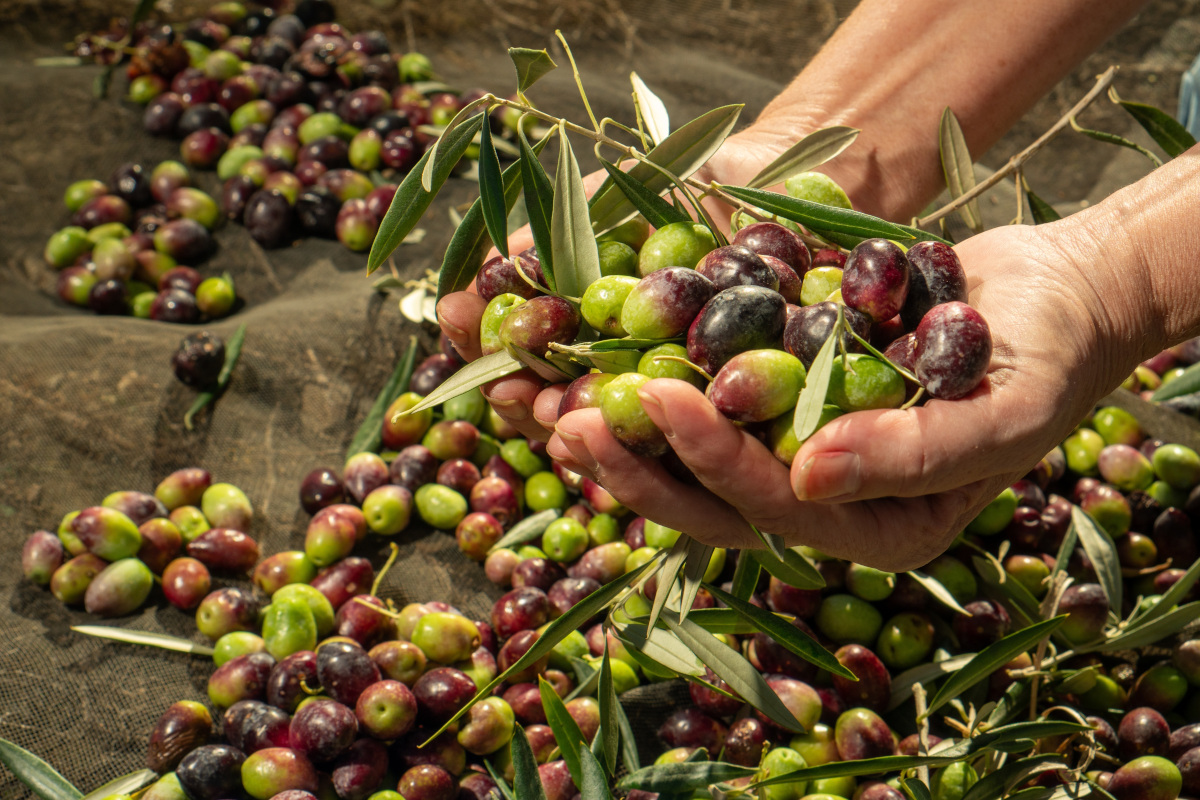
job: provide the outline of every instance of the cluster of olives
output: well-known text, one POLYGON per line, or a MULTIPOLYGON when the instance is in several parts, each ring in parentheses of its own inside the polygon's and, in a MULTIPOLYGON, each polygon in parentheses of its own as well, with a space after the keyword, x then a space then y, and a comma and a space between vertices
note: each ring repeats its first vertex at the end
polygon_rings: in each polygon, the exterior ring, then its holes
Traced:
POLYGON ((280 247, 303 234, 337 239, 352 251, 368 250, 397 187, 391 179, 408 171, 437 136, 435 126, 446 125, 470 99, 433 82, 430 60, 418 53, 394 55, 385 36, 376 30, 353 34, 334 20, 329 3, 304 3, 285 15, 265 9, 251 13, 239 3, 224 2, 180 30, 165 25, 145 31, 129 68, 131 100, 145 105, 144 128, 153 135, 181 137, 181 161, 198 169, 214 169, 222 183, 220 210, 227 218, 243 223, 252 237, 265 247, 280 247))
POLYGON ((209 471, 199 468, 184 468, 165 477, 152 494, 135 491, 117 491, 104 498, 101 504, 65 514, 56 533, 40 529, 27 539, 21 553, 24 576, 37 584, 48 585, 55 598, 67 605, 83 605, 88 613, 108 618, 130 614, 147 602, 155 583, 160 583, 166 600, 180 609, 191 609, 201 602, 211 587, 211 571, 242 575, 253 569, 260 556, 259 544, 247 534, 254 510, 243 491, 228 483, 213 483, 209 471))
POLYGON ((193 323, 230 314, 237 299, 229 277, 203 277, 191 264, 199 264, 213 251, 214 243, 210 232, 219 220, 219 208, 211 196, 192 185, 188 168, 177 161, 164 161, 148 172, 142 165, 130 162, 117 168, 107 183, 91 178, 70 184, 63 199, 72 216, 70 225, 55 232, 47 242, 43 256, 50 266, 60 270, 56 292, 65 303, 90 308, 98 314, 129 314, 141 318, 180 323, 193 323))
POLYGON ((1200 338, 1190 340, 1165 350, 1141 363, 1121 386, 1130 390, 1139 392, 1143 398, 1149 400, 1153 393, 1180 376, 1186 368, 1200 360, 1200 338))
POLYGON ((776 222, 755 222, 738 230, 730 245, 719 246, 707 226, 689 222, 670 223, 650 234, 644 222, 633 222, 598 242, 602 277, 588 286, 579 303, 547 293, 536 251, 531 249, 511 259, 496 257, 482 267, 475 287, 488 304, 481 321, 480 340, 484 354, 507 350, 515 356, 589 352, 571 349, 584 323, 604 338, 631 338, 647 346, 613 353, 603 369, 574 380, 563 399, 559 414, 586 407, 599 407, 611 432, 625 446, 641 455, 660 456, 668 451, 666 440, 642 409, 636 390, 650 378, 675 377, 705 388, 712 403, 729 419, 757 426, 781 460, 789 464, 799 446, 792 425, 794 407, 818 352, 843 318, 845 329, 840 341, 849 356, 833 363, 822 424, 845 412, 901 406, 915 394, 903 375, 913 375, 930 396, 945 399, 963 398, 983 380, 991 357, 991 337, 984 318, 966 303, 966 279, 954 250, 938 242, 919 242, 908 249, 882 238, 864 241, 846 254, 831 250, 811 252, 797 232, 776 222), (878 348, 873 356, 849 331, 878 348))

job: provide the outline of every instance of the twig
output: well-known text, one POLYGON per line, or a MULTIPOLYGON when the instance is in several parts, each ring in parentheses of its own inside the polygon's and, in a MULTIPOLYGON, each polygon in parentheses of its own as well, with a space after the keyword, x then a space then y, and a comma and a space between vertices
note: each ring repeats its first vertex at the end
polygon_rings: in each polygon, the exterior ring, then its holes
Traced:
MULTIPOLYGON (((927 715, 927 699, 923 685, 918 682, 913 684, 912 690, 917 718, 920 722, 918 729, 919 754, 926 757, 929 753, 929 723, 927 715)), ((929 769, 926 764, 918 768, 918 776, 927 786, 930 782, 929 769)))
POLYGON ((1049 129, 1030 145, 1015 155, 1002 167, 972 189, 925 217, 918 220, 918 226, 924 226, 942 219, 965 205, 997 184, 1022 166, 1031 157, 1063 129, 1069 126, 1072 118, 1079 114, 1101 95, 1112 83, 1117 68, 1113 65, 1098 77, 1094 86, 1064 115, 1049 129))

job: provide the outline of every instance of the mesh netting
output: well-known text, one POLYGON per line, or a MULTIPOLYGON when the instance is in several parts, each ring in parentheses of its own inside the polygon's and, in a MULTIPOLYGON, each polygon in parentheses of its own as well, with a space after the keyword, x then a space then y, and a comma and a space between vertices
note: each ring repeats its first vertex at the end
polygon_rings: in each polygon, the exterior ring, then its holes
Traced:
MULTIPOLYGON (((83 23, 56 12, 73 6, 8 3, 22 21, 0 27, 0 300, 0 540, 9 557, 0 574, 0 734, 41 755, 85 791, 143 765, 148 733, 161 712, 174 700, 204 699, 209 660, 92 639, 69 632, 69 625, 97 621, 60 605, 47 591, 22 581, 16 562, 23 539, 36 528, 54 529, 62 515, 121 489, 149 491, 171 470, 195 464, 244 489, 256 506, 252 532, 266 553, 301 547, 307 518, 296 501, 300 477, 316 466, 340 467, 349 439, 414 329, 396 311, 395 299, 370 292, 363 257, 332 242, 309 239, 285 250, 264 252, 236 225, 218 231, 219 253, 200 268, 205 275, 231 271, 246 306, 237 316, 210 327, 227 338, 244 321, 248 329, 240 365, 228 392, 190 434, 180 421, 194 394, 173 379, 167 362, 187 328, 129 318, 99 317, 63 306, 53 294, 54 277, 40 260, 47 235, 67 221, 60 199, 68 182, 85 177, 104 178, 123 161, 155 162, 176 156, 177 144, 144 135, 138 110, 114 100, 96 101, 90 92, 97 69, 36 68, 32 58, 55 55, 83 23)), ((750 119, 825 39, 852 2, 762 2, 582 3, 571 18, 554 19, 555 3, 463 4, 484 14, 466 38, 417 41, 450 84, 511 92, 511 69, 502 46, 513 41, 541 48, 555 23, 569 27, 596 112, 626 119, 631 66, 662 95, 677 122, 726 102, 745 102, 750 119)), ((1159 41, 1178 18, 1193 25, 1194 2, 1160 2, 1068 79, 997 148, 997 163, 1050 124, 1109 61, 1127 65, 1121 93, 1171 108, 1184 58, 1163 56, 1159 41), (1158 66, 1139 67, 1155 52, 1158 66)), ((404 550, 380 592, 398 603, 438 599, 485 617, 498 593, 445 533, 414 528, 397 537, 404 550)), ((1044 157, 1039 184, 1051 200, 1082 198, 1098 182, 1112 150, 1074 137, 1060 155, 1044 157)), ((474 198, 475 184, 452 179, 424 223, 426 239, 396 252, 399 276, 412 279, 437 266, 452 227, 446 210, 474 198)), ((687 694, 679 685, 640 688, 626 698, 645 759, 653 756, 653 729, 687 694)), ((115 625, 199 639, 192 618, 160 601, 115 625)), ((585 117, 569 73, 562 69, 539 84, 535 95, 542 106, 575 120, 585 117)), ((404 32, 403 5, 387 12, 368 6, 362 14, 404 32)), ((9 773, 0 770, 0 798, 30 797, 9 773)), ((1128 125, 1101 106, 1095 126, 1122 131, 1128 125)), ((361 554, 381 565, 387 543, 370 538, 361 554)), ((79 14, 94 23, 97 4, 83 3, 79 14)), ((200 175, 200 187, 218 192, 212 173, 200 175)))

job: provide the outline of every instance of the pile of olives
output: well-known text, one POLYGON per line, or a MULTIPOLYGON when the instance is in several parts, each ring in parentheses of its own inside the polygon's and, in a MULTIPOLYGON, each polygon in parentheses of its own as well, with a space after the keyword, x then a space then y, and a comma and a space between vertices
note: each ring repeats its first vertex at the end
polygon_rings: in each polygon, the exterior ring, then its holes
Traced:
POLYGON ((55 598, 67 605, 82 605, 88 613, 108 618, 130 614, 145 604, 158 582, 167 601, 179 609, 192 610, 210 593, 212 571, 242 576, 254 568, 260 557, 259 544, 247 534, 254 513, 250 502, 241 490, 229 483, 214 483, 208 470, 192 467, 173 472, 160 482, 153 494, 136 491, 111 492, 100 504, 65 514, 55 533, 43 530, 33 533, 24 544, 21 563, 26 578, 40 585, 48 585, 55 598))
POLYGON ((99 314, 131 314, 136 317, 178 323, 195 323, 228 315, 237 301, 232 281, 227 275, 204 278, 193 266, 208 257, 215 247, 211 232, 219 220, 219 209, 212 197, 194 186, 187 167, 176 161, 164 161, 148 171, 140 164, 130 163, 117 167, 107 183, 91 178, 70 184, 63 199, 72 216, 70 225, 55 232, 48 241, 43 254, 48 265, 60 270, 56 289, 63 302, 91 309, 99 314))

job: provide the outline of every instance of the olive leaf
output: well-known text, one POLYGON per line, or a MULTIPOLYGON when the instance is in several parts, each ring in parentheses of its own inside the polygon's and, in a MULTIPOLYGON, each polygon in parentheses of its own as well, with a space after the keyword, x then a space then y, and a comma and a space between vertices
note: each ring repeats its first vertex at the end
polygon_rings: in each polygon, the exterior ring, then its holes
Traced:
POLYGON ((648 629, 644 623, 613 623, 613 631, 618 640, 625 644, 631 656, 641 664, 644 658, 681 676, 690 676, 695 677, 704 674, 704 666, 695 654, 681 640, 660 628, 648 629))
MULTIPOLYGON (((452 169, 463 153, 456 155, 447 148, 443 156, 443 143, 448 143, 448 135, 456 130, 469 120, 480 119, 486 122, 487 116, 486 104, 489 100, 485 97, 472 101, 459 110, 432 143, 427 151, 431 158, 424 163, 421 172, 421 188, 427 192, 434 192, 434 174, 442 165, 452 169), (486 106, 482 112, 475 112, 482 105, 486 106)), ((479 130, 478 126, 470 129, 466 144, 472 143, 479 130)))
POLYGON ((555 383, 568 382, 586 372, 585 368, 567 359, 543 357, 522 348, 512 346, 518 359, 545 380, 555 383))
POLYGON ((1122 606, 1122 595, 1123 581, 1119 557, 1113 540, 1088 514, 1079 507, 1073 505, 1071 523, 1085 552, 1092 563, 1099 583, 1109 603, 1109 609, 1119 613, 1122 606))
MULTIPOLYGON (((976 184, 972 158, 959 122, 949 106, 944 109, 939 126, 939 146, 940 156, 947 187, 952 198, 957 199, 972 190, 976 184)), ((983 225, 977 199, 973 199, 958 209, 959 214, 969 229, 976 233, 982 232, 983 225)))
POLYGON ((481 128, 482 134, 480 146, 479 165, 480 198, 485 224, 493 244, 506 259, 509 255, 507 236, 508 205, 506 201, 506 192, 497 153, 493 143, 490 124, 483 124, 481 128))
POLYGON ((1160 600, 1149 609, 1135 614, 1126 630, 1131 630, 1146 624, 1155 619, 1162 616, 1172 609, 1185 597, 1200 578, 1200 559, 1197 559, 1181 577, 1162 595, 1160 600))
POLYGON ((761 675, 746 658, 691 620, 677 622, 668 614, 661 619, 669 630, 738 695, 783 728, 790 731, 805 732, 803 727, 761 675))
POLYGON ((490 759, 484 759, 483 763, 489 775, 496 784, 504 800, 515 800, 510 787, 503 777, 497 773, 490 759))
MULTIPOLYGON (((749 635, 760 632, 759 628, 731 608, 708 608, 704 609, 693 609, 687 617, 698 625, 711 633, 718 634, 749 635)), ((792 617, 785 615, 777 615, 785 621, 791 621, 792 617)))
POLYGON ((1138 144, 1122 136, 1108 132, 1086 128, 1078 124, 1072 116, 1070 121, 1071 127, 1076 131, 1098 141, 1123 147, 1136 151, 1151 161, 1154 167, 1162 166, 1162 161, 1155 154, 1138 144))
POLYGON ((1188 367, 1177 377, 1161 387, 1150 397, 1151 401, 1156 403, 1200 391, 1200 363, 1188 367))
POLYGON ((689 761, 681 763, 655 765, 643 768, 621 779, 617 785, 617 789, 626 791, 636 789, 661 795, 673 795, 687 792, 687 796, 714 783, 731 780, 754 774, 754 769, 723 762, 703 761, 689 761))
POLYGON ((402 394, 407 391, 419 349, 416 336, 410 336, 408 346, 396 365, 387 382, 381 390, 360 426, 351 440, 347 452, 347 458, 359 452, 377 452, 382 443, 382 426, 387 409, 402 394))
MULTIPOLYGON (((732 131, 743 106, 739 104, 721 107, 705 113, 672 133, 648 152, 644 158, 652 163, 639 163, 627 173, 657 194, 670 187, 671 179, 662 173, 655 164, 684 181, 705 163, 732 131)), ((599 235, 612 229, 627 221, 638 212, 609 177, 598 189, 592 197, 589 210, 593 233, 599 235)))
POLYGON ((649 569, 657 566, 660 558, 655 556, 641 566, 630 571, 593 592, 547 626, 528 651, 477 692, 475 696, 427 739, 423 746, 434 740, 460 719, 476 702, 491 695, 493 689, 509 679, 511 675, 521 672, 545 656, 570 633, 581 628, 586 621, 610 606, 617 596, 627 587, 636 581, 649 569))
POLYGON ((539 675, 538 679, 540 696, 547 721, 559 746, 560 752, 576 785, 582 785, 582 777, 580 761, 581 745, 583 738, 580 728, 568 711, 552 685, 543 677, 539 675))
POLYGON ((579 166, 564 129, 560 128, 560 144, 551 222, 551 240, 552 266, 543 263, 543 273, 552 291, 565 297, 580 298, 589 285, 601 276, 597 243, 591 229, 588 213, 588 201, 579 166))
POLYGON ((10 741, 0 738, 0 761, 27 787, 41 800, 80 800, 82 793, 46 762, 39 757, 10 741))
POLYGON ((494 552, 499 549, 510 548, 536 539, 542 535, 549 524, 559 517, 562 513, 557 509, 548 509, 525 518, 516 524, 489 549, 489 553, 494 552))
MULTIPOLYGON (((518 134, 522 151, 521 178, 524 191, 524 204, 527 211, 531 231, 544 274, 553 275, 553 249, 551 241, 551 225, 555 191, 544 169, 521 130, 518 134)), ((549 135, 542 140, 548 140, 549 135)))
POLYGON ((1032 624, 1040 619, 1040 610, 1038 602, 1024 585, 1008 577, 1003 568, 992 559, 973 555, 972 560, 977 577, 984 584, 985 592, 993 599, 1002 602, 1019 626, 1024 627, 1032 624))
POLYGON ((446 180, 454 166, 464 153, 486 118, 486 114, 481 112, 439 138, 437 162, 431 178, 431 187, 427 190, 422 184, 422 176, 426 167, 433 163, 434 150, 427 151, 400 184, 380 225, 368 256, 368 274, 373 273, 400 244, 419 221, 446 180))
POLYGON ((682 575, 682 590, 679 609, 679 618, 681 622, 686 619, 696 598, 714 551, 714 547, 703 543, 691 537, 687 537, 686 555, 682 575))
POLYGON ((1155 107, 1146 104, 1121 100, 1110 89, 1110 96, 1136 120, 1165 152, 1172 158, 1181 154, 1196 144, 1196 140, 1186 128, 1170 115, 1155 107))
POLYGON ((829 386, 837 348, 839 333, 844 328, 844 319, 841 306, 839 306, 836 324, 814 359, 807 373, 804 385, 798 397, 795 409, 793 425, 795 435, 799 441, 804 442, 818 429, 829 386))
POLYGON ((504 350, 487 355, 465 365, 416 405, 404 412, 410 414, 438 405, 465 392, 518 371, 524 367, 521 361, 514 358, 504 350))
POLYGON ((187 430, 193 430, 193 420, 195 415, 204 408, 214 403, 227 388, 232 378, 232 374, 239 361, 244 341, 246 330, 246 324, 242 323, 238 328, 227 344, 224 364, 217 378, 216 386, 213 390, 200 393, 186 412, 184 418, 184 425, 187 430))
POLYGON ((959 613, 971 616, 970 612, 963 608, 950 592, 940 581, 917 570, 911 570, 907 574, 911 577, 935 598, 944 605, 959 613))
POLYGON ((541 78, 558 67, 545 49, 537 50, 527 48, 513 47, 508 49, 508 53, 516 71, 518 80, 518 92, 522 94, 541 78))
POLYGON ((585 747, 580 750, 580 765, 581 775, 578 785, 581 790, 581 796, 590 800, 612 800, 612 796, 604 770, 593 752, 585 747))
POLYGON ((104 800, 114 795, 131 795, 159 779, 159 774, 149 769, 142 769, 120 777, 106 783, 84 796, 83 800, 104 800))
POLYGON ((994 798, 1009 797, 1012 790, 1032 777, 1042 772, 1060 769, 1070 769, 1070 765, 1066 763, 1061 755, 1052 753, 1028 757, 1007 763, 1002 767, 982 777, 967 791, 961 800, 994 800, 994 798))
POLYGON ((836 157, 854 142, 860 131, 846 126, 833 126, 814 131, 797 142, 764 168, 748 182, 747 186, 751 188, 763 188, 780 183, 797 174, 810 171, 814 168, 836 157))
POLYGON ((825 579, 808 560, 793 549, 784 549, 782 560, 769 550, 755 551, 755 556, 762 568, 775 577, 791 586, 802 589, 819 589, 825 587, 825 579))
POLYGON ((210 658, 214 652, 213 648, 204 645, 196 644, 188 640, 162 634, 95 625, 80 625, 70 627, 75 632, 100 638, 148 646, 210 658))
POLYGON ((858 681, 857 676, 838 661, 834 655, 804 631, 777 615, 712 585, 707 585, 715 598, 724 603, 781 646, 803 659, 823 669, 851 680, 858 681))
POLYGON ((967 664, 975 656, 974 652, 955 656, 942 661, 921 664, 893 677, 891 683, 892 687, 887 710, 894 710, 913 696, 913 684, 920 684, 925 686, 947 674, 957 671, 967 664))
POLYGON ((620 750, 621 762, 626 772, 634 772, 641 768, 641 764, 636 741, 630 722, 623 707, 619 702, 612 706, 613 714, 620 732, 620 750))
POLYGON ((514 780, 513 785, 516 796, 522 800, 546 800, 545 792, 541 781, 537 762, 522 725, 515 725, 510 747, 514 771, 514 780))
POLYGON ((689 221, 693 219, 666 201, 639 181, 604 159, 600 159, 601 166, 608 172, 610 178, 630 202, 646 219, 656 229, 672 223, 689 221))
POLYGON ((688 547, 692 539, 687 534, 681 534, 673 544, 661 567, 655 575, 656 585, 656 591, 647 624, 648 628, 654 629, 665 605, 676 585, 679 573, 683 566, 688 555, 688 547))
POLYGON ((670 121, 668 112, 664 103, 644 82, 636 72, 630 72, 630 79, 633 90, 636 109, 639 113, 647 131, 654 144, 664 141, 670 133, 670 121))
POLYGON ((922 718, 927 718, 935 711, 993 673, 1018 655, 1030 649, 1060 626, 1067 619, 1065 614, 1052 619, 1039 622, 1010 634, 1002 639, 987 646, 977 654, 961 669, 951 674, 930 700, 927 708, 922 718))
POLYGON ((586 343, 586 348, 593 352, 606 352, 630 350, 644 350, 668 343, 682 344, 685 340, 679 338, 663 339, 630 338, 610 339, 586 343))
POLYGON ((594 741, 594 749, 598 749, 598 756, 602 757, 609 773, 617 772, 621 732, 619 723, 615 716, 619 703, 614 686, 609 653, 606 647, 602 655, 597 694, 600 723, 598 732, 594 741))
MULTIPOLYGON (((1077 652, 1091 649, 1102 651, 1130 650, 1152 644, 1168 636, 1176 634, 1200 616, 1200 601, 1196 601, 1178 607, 1162 615, 1131 627, 1120 633, 1107 639, 1101 644, 1093 648, 1077 648, 1077 652)), ((1158 605, 1163 605, 1161 600, 1158 605)))
POLYGON ((906 796, 911 800, 932 800, 932 796, 929 787, 919 778, 902 776, 900 779, 900 785, 906 796))
POLYGON ((894 755, 848 761, 837 761, 787 772, 753 783, 749 788, 755 789, 785 783, 821 780, 830 778, 849 777, 904 771, 926 766, 947 764, 959 759, 942 756, 913 756, 894 755))
POLYGON ((720 185, 721 189, 728 194, 763 210, 800 224, 823 236, 846 234, 859 239, 868 238, 885 238, 901 242, 915 238, 914 234, 899 225, 856 211, 819 204, 760 189, 720 185))
POLYGON ((1043 224, 1061 219, 1061 215, 1048 203, 1032 191, 1023 175, 1021 179, 1022 188, 1030 207, 1035 224, 1043 224))
POLYGON ((752 551, 743 550, 738 555, 734 573, 732 580, 730 593, 742 600, 748 600, 756 590, 761 572, 762 567, 752 551))

